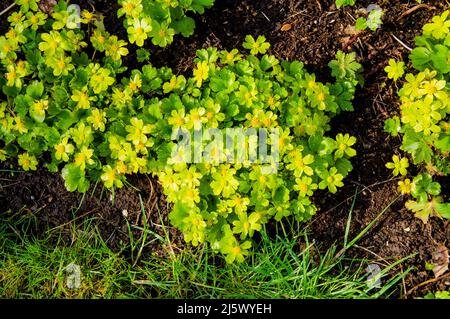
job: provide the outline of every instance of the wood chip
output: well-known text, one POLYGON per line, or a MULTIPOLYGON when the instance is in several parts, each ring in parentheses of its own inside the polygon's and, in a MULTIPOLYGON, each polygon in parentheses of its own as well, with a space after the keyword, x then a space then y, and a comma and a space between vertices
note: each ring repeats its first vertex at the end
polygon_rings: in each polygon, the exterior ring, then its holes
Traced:
POLYGON ((291 24, 287 23, 288 24, 284 24, 281 28, 281 31, 285 31, 283 32, 291 30, 292 26, 291 24))

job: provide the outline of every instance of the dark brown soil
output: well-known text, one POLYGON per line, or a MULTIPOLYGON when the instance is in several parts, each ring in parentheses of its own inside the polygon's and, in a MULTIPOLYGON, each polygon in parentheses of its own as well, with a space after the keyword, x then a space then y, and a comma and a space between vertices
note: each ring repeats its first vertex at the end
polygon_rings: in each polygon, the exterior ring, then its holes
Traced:
MULTIPOLYGON (((327 65, 339 49, 354 50, 363 66, 366 84, 356 95, 355 112, 343 114, 333 120, 333 133, 349 132, 358 138, 358 156, 353 160, 354 170, 346 181, 346 186, 335 196, 324 195, 315 197, 320 211, 310 225, 311 235, 323 248, 343 241, 345 227, 355 191, 362 191, 357 197, 352 214, 351 236, 356 235, 390 204, 397 199, 396 180, 392 180, 385 164, 397 150, 402 141, 387 136, 383 131, 384 120, 398 112, 397 87, 387 79, 383 70, 390 58, 402 58, 407 61, 408 51, 394 36, 410 47, 414 47, 414 37, 421 33, 421 27, 434 15, 444 10, 445 4, 440 0, 424 1, 430 7, 423 7, 403 17, 405 12, 417 5, 415 1, 384 0, 358 1, 356 7, 335 10, 334 0, 216 0, 216 5, 201 17, 196 17, 197 28, 194 36, 188 39, 177 37, 172 45, 165 49, 150 46, 153 64, 170 66, 178 73, 190 73, 196 49, 212 46, 229 49, 240 47, 246 34, 265 35, 272 44, 271 53, 280 58, 304 61, 310 71, 316 73, 322 81, 331 79, 327 65), (384 24, 377 32, 365 32, 356 38, 350 29, 358 15, 358 8, 366 7, 371 3, 378 3, 385 11, 384 24)), ((138 176, 130 179, 130 183, 140 189, 139 193, 129 187, 116 192, 114 204, 109 199, 109 194, 97 192, 81 201, 81 195, 67 193, 59 176, 39 171, 39 173, 10 175, 0 172, 0 208, 16 212, 36 214, 42 228, 67 225, 86 216, 97 216, 100 230, 112 247, 118 247, 121 241, 127 241, 126 220, 134 224, 141 224, 140 194, 152 221, 154 230, 160 232, 157 206, 161 211, 163 222, 167 225, 167 209, 157 182, 146 176, 138 176), (124 210, 128 211, 128 219, 123 216, 124 210)), ((449 247, 450 227, 448 222, 433 219, 427 226, 404 209, 404 199, 398 199, 350 253, 354 256, 363 257, 385 264, 412 254, 417 254, 404 264, 402 270, 414 267, 403 283, 408 297, 424 295, 427 291, 450 288, 450 279, 438 279, 415 289, 417 285, 433 278, 433 274, 425 269, 425 264, 440 244, 449 247)), ((123 37, 124 33, 115 15, 116 5, 109 0, 91 1, 99 12, 105 12, 105 26, 113 25, 114 31, 123 37)), ((442 181, 444 195, 448 196, 450 187, 448 178, 442 181)), ((176 242, 180 242, 179 233, 172 231, 176 242)), ((133 68, 136 63, 129 58, 126 64, 133 68)), ((0 1, 0 9, 9 1, 0 1)))

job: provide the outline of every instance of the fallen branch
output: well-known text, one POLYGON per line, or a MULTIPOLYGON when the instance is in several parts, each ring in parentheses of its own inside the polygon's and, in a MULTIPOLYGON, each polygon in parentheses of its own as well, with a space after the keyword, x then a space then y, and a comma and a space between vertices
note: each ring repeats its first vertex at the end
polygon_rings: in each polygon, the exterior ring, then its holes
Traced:
POLYGON ((411 14, 420 9, 427 9, 432 10, 436 9, 435 7, 430 5, 424 4, 419 4, 408 10, 403 13, 397 20, 398 21, 402 20, 405 17, 411 14))
POLYGON ((428 280, 417 285, 409 290, 405 295, 406 296, 410 295, 413 292, 417 289, 426 285, 434 283, 448 277, 450 277, 450 273, 447 273, 447 274, 440 277, 428 280))

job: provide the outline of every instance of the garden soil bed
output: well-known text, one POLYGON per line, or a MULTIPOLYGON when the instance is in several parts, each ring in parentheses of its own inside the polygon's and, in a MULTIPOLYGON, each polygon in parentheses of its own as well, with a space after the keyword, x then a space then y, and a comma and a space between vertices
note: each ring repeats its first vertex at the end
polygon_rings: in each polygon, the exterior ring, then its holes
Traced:
MULTIPOLYGON (((423 25, 434 15, 444 10, 443 1, 424 1, 427 5, 405 15, 409 10, 417 5, 415 1, 357 1, 357 7, 336 10, 333 0, 216 0, 215 6, 200 17, 196 17, 197 25, 195 35, 188 39, 177 37, 172 45, 165 49, 148 46, 152 53, 151 60, 157 66, 167 65, 180 74, 190 74, 192 67, 195 50, 211 46, 229 49, 240 47, 246 35, 265 35, 272 44, 271 53, 280 58, 303 61, 309 71, 316 73, 321 81, 331 80, 327 65, 339 49, 354 50, 364 67, 365 86, 358 91, 355 102, 355 112, 342 114, 333 120, 333 134, 341 132, 350 133, 358 138, 358 156, 353 160, 354 170, 346 181, 345 187, 335 196, 321 195, 314 199, 320 210, 309 226, 312 238, 324 249, 335 243, 342 243, 353 195, 359 191, 352 214, 351 236, 356 235, 386 207, 397 199, 396 185, 385 165, 400 146, 400 140, 388 137, 383 131, 384 120, 398 112, 399 103, 396 93, 397 87, 387 79, 383 70, 390 58, 407 60, 408 51, 405 46, 414 47, 414 37, 420 33, 423 25), (357 8, 365 7, 375 2, 385 10, 384 26, 376 32, 368 32, 356 37, 352 28, 358 15, 357 8)), ((116 191, 113 202, 109 193, 94 188, 85 196, 67 192, 60 176, 40 170, 36 173, 0 173, 0 210, 20 214, 34 214, 38 222, 38 233, 54 227, 68 228, 87 217, 95 217, 100 231, 111 247, 116 248, 128 238, 127 223, 138 225, 142 223, 141 200, 153 231, 163 235, 161 224, 169 225, 167 217, 168 210, 158 182, 149 176, 136 176, 129 179, 132 186, 116 191)), ((404 209, 404 199, 398 199, 350 253, 352 256, 369 258, 383 265, 412 254, 417 254, 402 265, 402 271, 413 266, 412 271, 403 282, 409 297, 422 296, 427 292, 450 287, 450 278, 433 279, 433 273, 425 270, 425 263, 431 260, 433 252, 441 245, 449 247, 450 227, 449 222, 434 220, 425 225, 404 209), (430 283, 415 287, 429 279, 430 283)), ((97 10, 105 15, 105 26, 114 26, 114 31, 124 38, 120 20, 115 17, 115 1, 91 1, 97 10)), ((172 228, 170 234, 174 246, 183 244, 180 234, 172 228)), ((442 181, 444 195, 450 193, 449 179, 442 181)), ((0 9, 4 9, 11 0, 0 0, 0 9)), ((125 63, 131 67, 137 67, 131 56, 125 63)), ((153 253, 163 253, 161 247, 153 246, 153 253)))

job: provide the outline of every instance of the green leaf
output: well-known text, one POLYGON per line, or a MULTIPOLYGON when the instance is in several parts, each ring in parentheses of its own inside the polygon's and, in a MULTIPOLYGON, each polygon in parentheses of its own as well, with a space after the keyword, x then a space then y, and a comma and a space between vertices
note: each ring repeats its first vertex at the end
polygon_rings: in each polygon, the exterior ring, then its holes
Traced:
POLYGON ((449 50, 446 46, 442 45, 436 45, 434 48, 433 53, 431 57, 431 60, 435 69, 444 74, 450 72, 449 54, 449 50))
POLYGON ((42 95, 44 91, 44 86, 42 82, 34 80, 27 88, 26 91, 28 96, 29 96, 35 100, 39 99, 42 95))
POLYGON ((192 18, 185 16, 180 20, 179 20, 172 22, 171 26, 174 30, 175 28, 176 33, 181 33, 184 37, 188 37, 192 35, 194 33, 195 27, 195 22, 192 18))
POLYGON ((67 92, 65 88, 61 86, 59 86, 55 88, 52 95, 54 99, 57 103, 63 104, 67 101, 69 97, 67 92))
POLYGON ((26 95, 18 95, 14 100, 15 107, 14 111, 15 109, 16 114, 23 118, 24 117, 25 117, 28 112, 30 107, 33 103, 33 99, 30 96, 26 95))
POLYGON ((357 19, 356 24, 355 26, 356 30, 361 31, 366 30, 368 26, 367 24, 367 20, 365 18, 361 17, 357 19))
POLYGON ((148 50, 141 48, 139 48, 136 52, 137 57, 137 61, 140 63, 148 61, 150 58, 150 54, 148 50))
POLYGON ((413 157, 414 163, 416 164, 424 162, 430 162, 433 154, 432 150, 423 138, 413 131, 410 130, 404 134, 403 145, 402 144, 401 149, 410 153, 413 157))
POLYGON ((431 61, 431 51, 426 48, 422 47, 418 47, 413 50, 410 56, 410 58, 415 69, 422 71, 426 68, 427 64, 431 61))
POLYGON ((65 109, 58 114, 58 121, 54 124, 63 131, 65 131, 69 129, 76 121, 76 119, 74 115, 69 110, 65 109))
POLYGON ((450 152, 450 137, 449 135, 445 135, 437 141, 435 145, 440 151, 445 152, 450 152))
POLYGON ((338 9, 345 6, 350 6, 355 4, 356 0, 336 0, 336 6, 338 9))
POLYGON ((229 70, 225 69, 221 70, 215 74, 215 76, 210 79, 209 85, 211 89, 215 92, 231 92, 235 87, 235 79, 236 77, 234 73, 229 70))
POLYGON ((274 203, 279 204, 283 204, 289 202, 289 191, 285 186, 281 186, 276 189, 273 195, 273 197, 274 203))
POLYGON ((207 8, 211 7, 214 3, 215 0, 193 0, 191 6, 193 10, 194 11, 200 14, 203 14, 205 10, 205 8, 207 8))
POLYGON ((261 59, 260 66, 263 71, 266 71, 278 64, 280 62, 272 55, 264 55, 261 59))
POLYGON ((441 187, 439 183, 433 181, 431 175, 423 173, 417 176, 413 180, 415 187, 413 187, 411 194, 416 198, 421 201, 425 201, 428 199, 428 195, 432 195, 436 196, 440 194, 441 190, 441 187))
POLYGON ((450 203, 441 203, 436 205, 436 210, 439 214, 442 217, 446 219, 450 219, 450 203))
POLYGON ((344 158, 341 158, 337 160, 335 166, 340 174, 344 176, 347 176, 350 171, 352 171, 353 167, 351 163, 348 159, 344 158))
POLYGON ((89 187, 89 183, 86 179, 85 174, 79 167, 72 164, 68 164, 63 168, 62 172, 62 176, 65 182, 65 186, 68 191, 72 192, 77 191, 82 192, 86 192, 89 187))
POLYGON ((384 130, 386 132, 395 137, 396 135, 397 137, 401 130, 401 125, 400 120, 398 116, 394 116, 394 117, 389 119, 385 121, 384 130))

